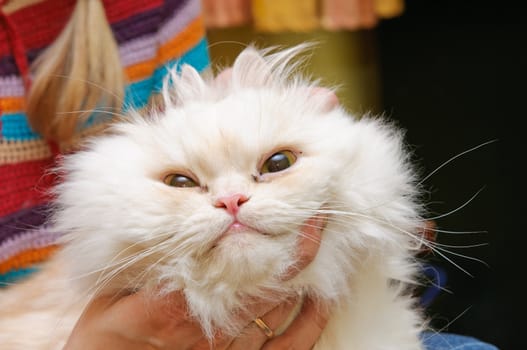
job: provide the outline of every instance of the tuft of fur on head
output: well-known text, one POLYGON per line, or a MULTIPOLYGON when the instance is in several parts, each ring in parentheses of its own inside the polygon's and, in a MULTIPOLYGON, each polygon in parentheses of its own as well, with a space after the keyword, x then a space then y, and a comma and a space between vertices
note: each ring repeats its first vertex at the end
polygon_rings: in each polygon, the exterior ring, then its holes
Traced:
MULTIPOLYGON (((314 45, 305 43, 286 49, 280 50, 276 47, 271 47, 264 49, 258 49, 253 46, 249 46, 242 51, 228 71, 227 77, 220 79, 213 77, 202 77, 191 65, 183 64, 180 71, 174 69, 169 72, 163 86, 162 93, 165 104, 169 108, 195 102, 212 101, 218 101, 238 90, 265 88, 286 92, 292 89, 300 89, 304 91, 309 91, 321 90, 317 80, 308 82, 304 76, 297 73, 305 62, 306 56, 300 56, 314 45)), ((313 94, 315 98, 313 105, 321 104, 326 105, 325 99, 330 98, 331 90, 326 88, 322 94, 313 94)))
MULTIPOLYGON (((172 72, 163 91, 166 109, 156 115, 115 125, 116 133, 95 140, 83 151, 66 157, 62 170, 66 180, 57 187, 56 227, 66 233, 64 253, 71 262, 72 275, 86 293, 114 293, 144 289, 161 294, 181 290, 186 294, 191 314, 199 321, 209 337, 218 329, 235 335, 242 327, 237 316, 246 310, 248 300, 260 298, 284 298, 289 295, 308 293, 327 304, 337 303, 354 292, 354 276, 371 267, 381 270, 387 281, 414 282, 415 265, 411 253, 416 241, 414 236, 421 224, 418 192, 401 131, 379 118, 354 118, 333 103, 334 95, 295 73, 299 63, 293 60, 308 46, 303 45, 273 53, 248 47, 237 58, 228 77, 220 82, 204 79, 189 65, 172 72), (283 281, 284 273, 295 266, 297 241, 302 223, 316 215, 329 215, 319 253, 312 263, 291 280, 283 281), (233 193, 243 193, 250 199, 239 208, 238 219, 252 229, 247 233, 222 236, 234 219, 225 210, 214 205, 219 198, 233 193), (288 169, 274 174, 263 174, 259 171, 265 159, 282 150, 292 151, 298 159, 288 169), (164 177, 174 173, 191 177, 199 186, 191 188, 175 188, 164 183, 164 177)), ((402 289, 393 295, 404 294, 402 289)))

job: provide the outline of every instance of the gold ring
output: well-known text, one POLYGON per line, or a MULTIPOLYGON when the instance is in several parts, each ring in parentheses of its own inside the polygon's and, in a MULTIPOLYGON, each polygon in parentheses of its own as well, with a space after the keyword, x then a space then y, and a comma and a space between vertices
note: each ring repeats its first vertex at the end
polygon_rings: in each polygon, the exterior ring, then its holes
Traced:
POLYGON ((273 338, 274 336, 274 331, 260 318, 256 318, 253 322, 260 328, 267 337, 268 338, 273 338))

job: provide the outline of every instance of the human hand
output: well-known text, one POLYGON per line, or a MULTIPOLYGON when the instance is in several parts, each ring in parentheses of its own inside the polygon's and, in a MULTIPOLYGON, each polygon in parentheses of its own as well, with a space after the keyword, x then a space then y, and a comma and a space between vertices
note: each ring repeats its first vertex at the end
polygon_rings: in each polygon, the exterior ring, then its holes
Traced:
MULTIPOLYGON (((326 310, 317 308, 313 300, 305 299, 301 311, 282 334, 269 338, 261 328, 251 319, 245 320, 246 326, 241 335, 235 338, 219 334, 211 341, 205 337, 198 323, 188 316, 187 306, 183 293, 176 292, 162 298, 153 299, 143 291, 139 292, 119 298, 112 296, 102 296, 92 301, 81 316, 69 338, 64 350, 83 350, 110 349, 114 350, 175 349, 202 350, 211 348, 224 350, 291 349, 307 350, 313 347, 325 327, 328 317, 326 310)), ((305 222, 299 234, 297 264, 286 273, 285 280, 292 278, 315 258, 320 244, 322 228, 325 224, 325 217, 313 217, 305 222)), ((289 300, 278 304, 271 302, 251 303, 248 314, 257 315, 272 330, 281 326, 290 316, 299 300, 289 300)))

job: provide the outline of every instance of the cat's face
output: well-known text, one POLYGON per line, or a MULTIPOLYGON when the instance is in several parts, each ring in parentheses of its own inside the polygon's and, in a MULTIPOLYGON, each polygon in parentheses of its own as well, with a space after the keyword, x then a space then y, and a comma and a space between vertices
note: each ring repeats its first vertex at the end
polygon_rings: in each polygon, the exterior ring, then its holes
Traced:
POLYGON ((241 284, 264 284, 271 278, 277 278, 295 263, 295 248, 300 226, 333 199, 342 181, 342 167, 348 163, 352 148, 347 145, 349 123, 341 117, 299 107, 304 96, 281 96, 277 91, 248 89, 216 102, 194 104, 166 111, 164 115, 148 123, 130 124, 121 127, 121 134, 99 141, 89 152, 80 154, 70 160, 70 174, 61 194, 61 202, 66 204, 62 217, 74 214, 75 246, 81 260, 83 253, 92 260, 83 274, 123 260, 127 271, 132 270, 127 282, 133 287, 141 286, 148 274, 153 274, 159 282, 171 284, 176 288, 193 284, 197 287, 219 283, 235 288, 241 284))
POLYGON ((338 300, 348 289, 356 271, 368 265, 364 261, 376 257, 388 279, 406 280, 411 270, 408 247, 420 222, 413 176, 399 131, 391 125, 374 118, 355 119, 333 103, 331 97, 300 78, 289 79, 290 61, 298 49, 267 56, 249 48, 239 54, 227 83, 204 81, 193 68, 183 67, 181 74, 172 75, 176 104, 168 87, 165 91, 166 110, 152 116, 117 125, 115 134, 96 140, 84 151, 67 157, 64 164, 65 181, 57 187, 57 212, 54 224, 67 235, 64 253, 76 282, 89 291, 111 292, 117 289, 160 288, 164 291, 183 290, 192 313, 211 335, 211 324, 232 330, 237 328, 233 310, 243 308, 247 296, 259 298, 285 293, 309 291, 326 300, 338 300), (329 215, 316 258, 293 279, 286 282, 281 278, 297 262, 297 243, 306 220, 322 213, 329 215))
POLYGON ((335 298, 343 291, 356 266, 373 253, 388 261, 387 275, 394 279, 403 278, 408 245, 419 221, 412 175, 398 130, 380 120, 365 118, 356 121, 340 108, 335 108, 317 88, 299 79, 288 79, 289 61, 296 51, 286 51, 275 56, 264 57, 248 48, 236 59, 229 82, 224 85, 203 81, 195 70, 183 67, 182 74, 173 76, 179 102, 174 106, 165 93, 168 108, 158 115, 117 125, 117 134, 96 140, 88 149, 67 158, 64 167, 66 179, 57 189, 57 228, 66 233, 66 253, 74 275, 88 287, 100 291, 149 287, 169 290, 184 289, 195 314, 208 314, 210 303, 217 304, 220 297, 226 316, 239 301, 239 293, 262 297, 268 289, 283 290, 281 276, 296 263, 296 247, 303 223, 320 213, 330 214, 316 259, 287 285, 296 290, 309 288, 326 298, 335 298))

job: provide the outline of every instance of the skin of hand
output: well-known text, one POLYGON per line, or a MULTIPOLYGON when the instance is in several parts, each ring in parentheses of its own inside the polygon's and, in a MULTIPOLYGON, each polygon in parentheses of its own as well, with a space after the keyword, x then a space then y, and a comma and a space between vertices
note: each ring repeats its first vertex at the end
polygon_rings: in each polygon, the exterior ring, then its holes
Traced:
MULTIPOLYGON (((217 349, 222 350, 254 350, 261 349, 272 350, 288 349, 307 350, 312 348, 320 336, 328 320, 327 311, 323 308, 318 308, 315 302, 309 299, 304 300, 301 311, 283 333, 269 339, 251 318, 246 320, 247 325, 242 335, 236 338, 218 335, 210 342, 204 335, 198 323, 188 316, 186 302, 182 293, 176 292, 165 297, 153 300, 140 291, 120 298, 103 296, 93 300, 80 317, 63 350, 97 350, 101 349, 124 350, 166 350, 170 349, 193 350, 217 349)), ((321 242, 321 233, 326 221, 325 217, 314 217, 307 220, 302 227, 298 242, 298 264, 286 273, 285 280, 292 278, 315 258, 321 242)), ((249 312, 258 316, 272 329, 276 329, 288 319, 298 300, 289 300, 279 304, 267 302, 251 303, 249 312)))

